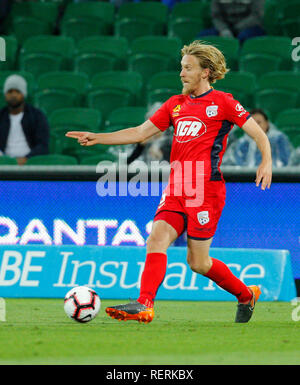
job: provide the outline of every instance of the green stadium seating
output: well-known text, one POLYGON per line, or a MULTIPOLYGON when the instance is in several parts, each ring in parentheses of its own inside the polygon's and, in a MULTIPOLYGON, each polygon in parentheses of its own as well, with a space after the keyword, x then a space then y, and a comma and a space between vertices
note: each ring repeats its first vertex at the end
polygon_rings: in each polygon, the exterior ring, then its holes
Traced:
POLYGON ((54 25, 58 17, 59 5, 57 2, 27 1, 21 2, 13 2, 10 17, 14 19, 18 17, 31 17, 42 21, 47 23, 52 26, 54 25))
POLYGON ((298 109, 288 109, 283 111, 279 114, 278 115, 275 123, 277 127, 282 128, 280 127, 291 126, 295 126, 300 127, 300 108, 296 108, 298 109))
POLYGON ((168 15, 168 9, 166 5, 160 2, 154 1, 149 1, 145 2, 132 3, 134 2, 124 3, 121 5, 117 14, 117 19, 122 19, 126 18, 135 19, 148 19, 149 21, 153 20, 160 25, 162 34, 164 31, 164 25, 166 24, 168 15))
POLYGON ((115 162, 117 161, 117 157, 113 154, 107 151, 105 152, 103 152, 96 155, 86 156, 81 156, 80 159, 80 164, 83 165, 96 165, 100 162, 104 162, 107 161, 108 163, 115 162))
POLYGON ((225 57, 227 66, 229 68, 232 70, 238 70, 238 63, 240 46, 239 41, 237 38, 226 38, 219 36, 205 36, 200 39, 212 45, 213 45, 221 51, 225 57))
POLYGON ((281 111, 290 108, 296 108, 297 105, 298 93, 299 92, 290 90, 277 88, 276 86, 272 88, 260 89, 256 91, 255 96, 255 106, 264 110, 268 110, 271 114, 272 118, 275 119, 281 111))
POLYGON ((120 19, 117 19, 115 23, 115 37, 121 37, 125 38, 130 42, 139 37, 150 35, 160 35, 162 34, 160 26, 154 20, 150 20, 143 18, 134 19, 130 18, 124 18, 120 19))
MULTIPOLYGON (((114 22, 115 16, 115 8, 113 4, 109 2, 94 2, 90 1, 90 2, 75 3, 71 3, 67 5, 63 18, 63 24, 67 23, 70 20, 84 21, 84 20, 93 22, 92 24, 100 26, 103 34, 108 34, 112 32, 112 27, 114 22)), ((84 36, 92 36, 91 32, 90 34, 84 36)), ((80 38, 80 36, 77 37, 80 38)))
POLYGON ((3 155, 1 156, 0 157, 0 166, 11 165, 18 165, 16 158, 12 158, 8 156, 3 155))
POLYGON ((53 32, 53 28, 46 22, 41 21, 41 20, 30 17, 18 17, 13 19, 12 26, 12 32, 15 36, 19 44, 23 45, 26 40, 31 37, 39 35, 48 35, 53 32))
POLYGON ((207 6, 205 2, 199 1, 189 1, 187 2, 183 2, 175 3, 170 14, 170 19, 180 18, 191 19, 197 19, 202 21, 202 25, 205 26, 209 27, 211 25, 207 25, 207 6))
POLYGON ((282 20, 281 25, 282 34, 291 38, 293 38, 299 35, 300 25, 300 16, 296 17, 282 20))
POLYGON ((106 128, 119 125, 117 126, 131 127, 139 125, 143 123, 147 119, 145 118, 147 111, 147 107, 130 106, 128 107, 123 107, 117 108, 110 113, 105 123, 106 128))
POLYGON ((98 89, 90 91, 87 95, 87 107, 95 109, 100 111, 102 115, 103 119, 106 119, 110 112, 114 110, 117 106, 121 107, 122 106, 128 106, 133 103, 133 99, 132 95, 129 91, 125 90, 117 89, 107 89, 101 88, 103 89, 98 89))
POLYGON ((51 71, 57 71, 62 69, 63 58, 60 56, 50 54, 38 53, 31 53, 25 54, 20 56, 20 70, 32 73, 36 78, 45 73, 51 71))
POLYGON ((78 130, 82 130, 94 132, 98 132, 101 126, 102 118, 101 113, 98 111, 93 109, 80 107, 81 108, 65 108, 57 110, 52 113, 49 118, 49 122, 51 129, 57 128, 59 127, 64 128, 68 131, 73 130, 76 126, 78 130))
POLYGON ((59 154, 50 154, 48 155, 41 155, 32 157, 27 160, 26 165, 74 165, 78 164, 76 158, 59 154))
POLYGON ((126 68, 126 62, 128 51, 128 43, 127 39, 123 37, 109 36, 91 36, 80 40, 77 45, 77 56, 86 53, 99 53, 105 55, 113 55, 117 60, 117 64, 119 68, 126 68))
POLYGON ((103 35, 107 34, 107 29, 106 31, 107 26, 104 21, 95 21, 90 19, 78 18, 73 18, 71 19, 63 20, 61 24, 61 35, 70 37, 77 41, 83 38, 98 35, 103 35))
POLYGON ((51 54, 55 56, 60 56, 63 58, 62 67, 64 69, 71 69, 74 54, 75 46, 73 39, 69 37, 63 36, 44 35, 32 37, 26 40, 21 49, 20 55, 22 56, 33 53, 35 54, 39 53, 46 54, 51 54))
POLYGON ((247 106, 252 106, 254 101, 253 100, 253 95, 255 94, 256 84, 256 79, 254 75, 248 72, 230 71, 225 77, 224 79, 219 80, 212 85, 215 89, 230 93, 232 94, 235 99, 239 101, 242 105, 247 106))
POLYGON ((145 83, 158 71, 168 71, 170 68, 170 61, 168 57, 162 55, 154 54, 140 53, 138 54, 134 54, 129 57, 128 62, 128 68, 130 71, 139 72, 142 76, 145 83))
POLYGON ((252 73, 258 78, 265 75, 266 73, 276 71, 280 69, 282 59, 273 55, 263 54, 258 53, 258 54, 252 53, 254 54, 246 54, 241 56, 239 62, 239 70, 252 73))
POLYGON ((0 71, 5 70, 12 70, 16 68, 17 60, 18 44, 17 39, 13 36, 2 36, 1 38, 5 40, 5 61, 0 61, 0 71))
POLYGON ((124 90, 132 94, 133 99, 133 103, 137 104, 141 103, 143 80, 142 76, 139 72, 127 71, 109 71, 105 72, 101 72, 93 77, 90 83, 90 89, 111 89, 124 90))
POLYGON ((78 102, 77 94, 72 91, 68 90, 56 89, 47 89, 40 91, 36 92, 34 96, 34 105, 38 108, 42 109, 47 116, 48 116, 55 110, 63 108, 74 107, 78 105, 77 100, 78 102))
POLYGON ((40 76, 37 81, 37 88, 40 90, 65 90, 70 91, 76 94, 78 102, 78 106, 84 103, 84 98, 89 85, 88 77, 86 74, 66 71, 55 71, 53 72, 48 72, 40 76))
POLYGON ((152 54, 167 57, 169 60, 168 68, 173 70, 180 68, 180 63, 181 57, 180 53, 182 42, 181 44, 181 40, 175 37, 159 36, 143 36, 134 40, 131 45, 131 56, 139 54, 152 54))
POLYGON ((281 36, 263 36, 249 39, 245 41, 242 47, 241 52, 242 57, 243 55, 257 53, 271 55, 278 57, 282 59, 281 66, 282 70, 292 69, 292 63, 291 57, 293 45, 292 47, 290 38, 281 36))
POLYGON ((88 53, 86 54, 82 54, 75 57, 74 62, 74 71, 77 72, 84 73, 88 76, 90 80, 98 73, 105 71, 110 71, 116 69, 117 65, 117 60, 114 56, 97 53, 88 53))
POLYGON ((182 90, 182 84, 180 78, 179 73, 175 71, 174 72, 170 72, 160 72, 154 75, 150 79, 147 84, 147 104, 151 105, 156 102, 163 102, 173 95, 181 94, 182 90))
POLYGON ((136 38, 147 35, 162 35, 165 33, 168 14, 168 9, 166 5, 159 2, 148 1, 146 2, 132 3, 134 2, 124 3, 121 5, 117 14, 115 25, 115 35, 126 37, 130 42, 136 38))
POLYGON ((196 39, 199 32, 204 29, 204 25, 203 20, 195 18, 176 17, 169 19, 168 26, 168 36, 172 37, 176 37, 180 38, 183 44, 188 44, 196 39))

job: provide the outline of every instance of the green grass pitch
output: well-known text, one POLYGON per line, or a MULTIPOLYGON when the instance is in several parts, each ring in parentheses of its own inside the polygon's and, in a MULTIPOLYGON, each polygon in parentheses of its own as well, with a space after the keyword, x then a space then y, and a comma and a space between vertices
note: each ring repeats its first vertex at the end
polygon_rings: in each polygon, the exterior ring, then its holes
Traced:
POLYGON ((156 315, 151 324, 140 324, 134 321, 120 322, 109 318, 104 311, 106 306, 120 303, 120 301, 103 300, 100 312, 94 320, 87 324, 79 324, 68 318, 63 311, 63 299, 6 299, 6 322, 0 322, 0 364, 37 364, 109 364, 113 365, 138 364, 174 364, 186 365, 218 364, 300 364, 300 323, 292 320, 292 304, 282 302, 258 302, 253 316, 249 324, 237 324, 233 323, 236 307, 236 302, 223 302, 157 301, 155 308, 156 315))

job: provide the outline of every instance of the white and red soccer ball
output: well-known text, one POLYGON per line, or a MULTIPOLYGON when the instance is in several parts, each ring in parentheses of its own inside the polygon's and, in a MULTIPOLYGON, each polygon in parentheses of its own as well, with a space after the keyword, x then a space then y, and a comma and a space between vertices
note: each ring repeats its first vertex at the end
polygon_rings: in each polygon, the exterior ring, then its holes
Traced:
POLYGON ((100 298, 96 292, 92 289, 88 287, 84 286, 78 286, 70 290, 66 295, 64 301, 64 310, 68 317, 78 322, 82 323, 86 323, 90 321, 96 317, 99 311, 101 306, 101 302, 100 298))

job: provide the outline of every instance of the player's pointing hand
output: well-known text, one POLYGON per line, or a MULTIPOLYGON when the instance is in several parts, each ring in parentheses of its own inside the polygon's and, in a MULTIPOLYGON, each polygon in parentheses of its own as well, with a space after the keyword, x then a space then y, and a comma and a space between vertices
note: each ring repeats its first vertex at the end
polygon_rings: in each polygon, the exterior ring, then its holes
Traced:
POLYGON ((264 190, 265 190, 266 186, 268 188, 270 188, 271 183, 272 179, 272 164, 271 162, 266 164, 262 163, 260 164, 257 170, 256 177, 256 186, 258 187, 261 182, 261 189, 264 190))
POLYGON ((78 143, 83 146, 91 146, 97 144, 98 144, 97 138, 97 134, 89 132, 71 131, 69 132, 67 132, 65 136, 68 136, 66 137, 77 139, 78 143))

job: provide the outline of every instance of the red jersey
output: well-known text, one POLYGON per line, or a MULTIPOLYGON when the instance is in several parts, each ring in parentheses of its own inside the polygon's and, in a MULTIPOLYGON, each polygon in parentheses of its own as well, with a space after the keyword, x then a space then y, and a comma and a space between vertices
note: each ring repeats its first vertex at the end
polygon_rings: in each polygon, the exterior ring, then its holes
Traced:
MULTIPOLYGON (((172 124, 174 128, 174 133, 170 159, 171 165, 179 161, 184 171, 183 163, 192 165, 192 179, 185 174, 184 181, 194 181, 196 174, 196 161, 204 161, 204 180, 219 181, 224 180, 220 168, 222 158, 226 148, 228 135, 234 124, 236 124, 241 128, 250 116, 250 115, 241 105, 238 101, 234 100, 231 94, 216 90, 212 88, 209 91, 197 97, 193 97, 189 95, 176 95, 167 100, 156 112, 150 119, 153 124, 162 131, 166 131, 172 124)), ((170 184, 174 184, 174 171, 171 167, 170 184)))

